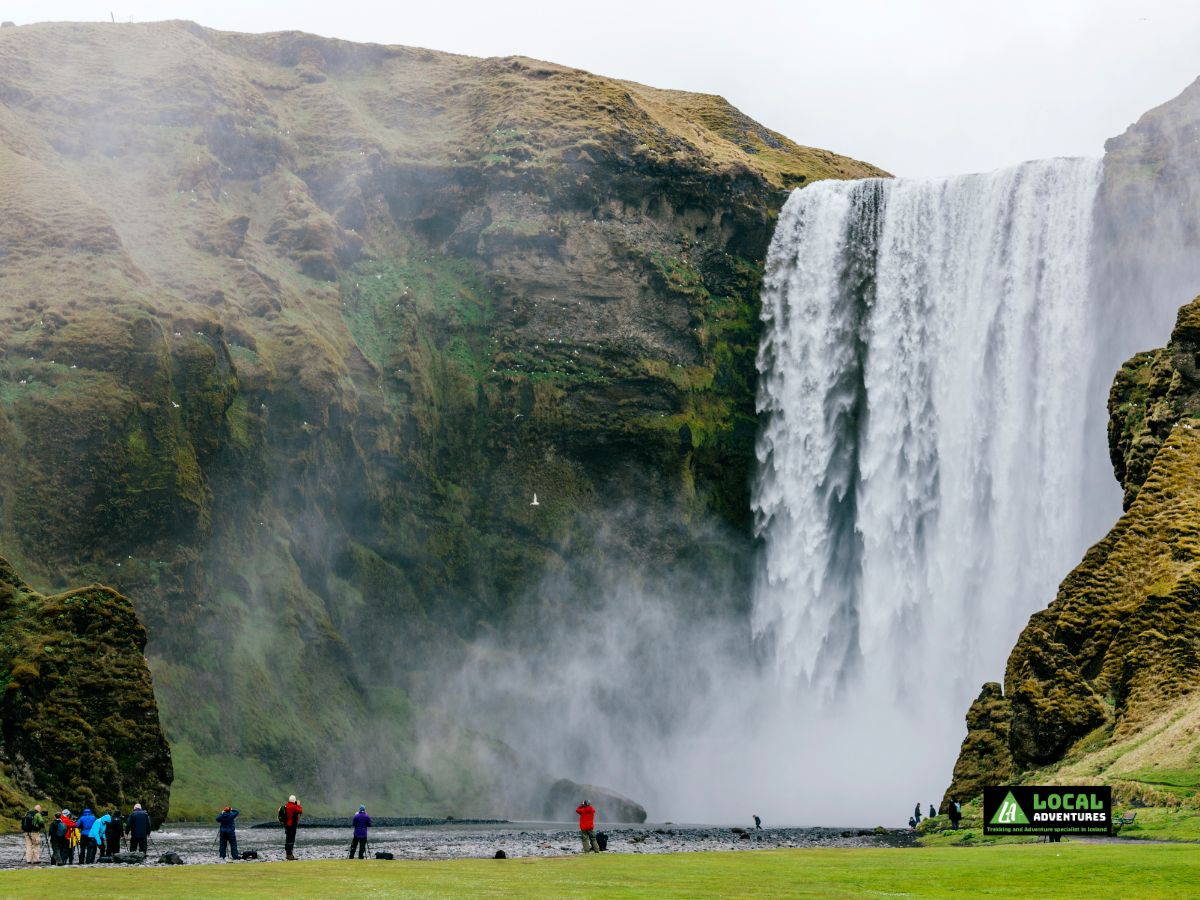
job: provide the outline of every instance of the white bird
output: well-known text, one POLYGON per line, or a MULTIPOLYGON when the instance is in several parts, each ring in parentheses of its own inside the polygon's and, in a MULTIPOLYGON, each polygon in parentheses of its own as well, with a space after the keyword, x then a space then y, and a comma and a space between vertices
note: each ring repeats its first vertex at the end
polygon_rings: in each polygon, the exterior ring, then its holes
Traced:
POLYGON ((171 404, 173 408, 180 408, 180 404, 177 403, 171 400, 171 404))
POLYGON ((541 505, 538 500, 536 493, 534 493, 532 503, 531 501, 530 506, 536 507, 541 505))

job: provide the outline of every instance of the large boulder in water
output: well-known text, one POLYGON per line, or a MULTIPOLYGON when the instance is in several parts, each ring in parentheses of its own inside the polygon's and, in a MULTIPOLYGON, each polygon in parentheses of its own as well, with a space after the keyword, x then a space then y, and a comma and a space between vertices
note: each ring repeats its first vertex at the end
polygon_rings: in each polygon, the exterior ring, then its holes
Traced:
POLYGON ((645 808, 639 803, 606 788, 574 782, 568 779, 560 779, 551 786, 547 792, 543 807, 543 816, 548 821, 569 821, 576 818, 575 810, 582 800, 588 799, 596 809, 598 823, 642 823, 646 821, 647 815, 645 808))

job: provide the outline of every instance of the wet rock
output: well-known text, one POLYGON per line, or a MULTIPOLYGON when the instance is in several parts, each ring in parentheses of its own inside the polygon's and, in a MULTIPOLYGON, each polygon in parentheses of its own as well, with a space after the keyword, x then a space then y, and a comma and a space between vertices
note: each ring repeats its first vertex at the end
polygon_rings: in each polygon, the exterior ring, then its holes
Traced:
POLYGON ((157 862, 163 865, 181 865, 185 864, 185 860, 178 854, 173 852, 169 852, 160 856, 157 862))
POLYGON ((576 818, 575 809, 583 799, 589 800, 596 809, 597 819, 604 822, 632 823, 639 824, 646 821, 647 815, 645 808, 639 803, 603 787, 577 783, 567 779, 560 779, 551 786, 546 795, 543 807, 543 815, 549 821, 571 821, 576 818))

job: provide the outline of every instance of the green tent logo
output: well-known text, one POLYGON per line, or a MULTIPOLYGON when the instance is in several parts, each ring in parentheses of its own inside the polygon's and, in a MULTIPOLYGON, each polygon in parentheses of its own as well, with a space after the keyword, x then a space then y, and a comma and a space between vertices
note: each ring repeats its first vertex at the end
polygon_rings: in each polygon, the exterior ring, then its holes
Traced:
POLYGON ((1030 823, 1019 804, 1015 800, 1010 790, 999 808, 992 818, 989 824, 994 825, 1029 825, 1030 823))

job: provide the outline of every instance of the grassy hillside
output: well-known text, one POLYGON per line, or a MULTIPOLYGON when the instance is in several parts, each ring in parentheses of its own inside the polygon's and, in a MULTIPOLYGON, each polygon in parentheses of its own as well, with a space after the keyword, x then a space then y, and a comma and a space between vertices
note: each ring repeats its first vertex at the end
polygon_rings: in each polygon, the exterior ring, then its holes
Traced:
POLYGON ((790 187, 817 179, 880 174, 870 166, 787 141, 717 98, 638 86, 527 58, 475 59, 410 48, 353 44, 296 33, 235 36, 177 22, 142 25, 42 25, 0 29, 0 549, 40 587, 101 580, 138 599, 165 727, 176 750, 178 813, 203 814, 222 790, 247 811, 297 789, 318 806, 365 799, 399 811, 473 815, 515 810, 481 771, 520 769, 505 747, 453 724, 435 702, 440 679, 489 635, 514 654, 535 632, 513 624, 524 610, 538 624, 587 617, 590 572, 684 569, 711 590, 687 600, 697 608, 746 605, 759 274, 776 213, 790 187), (540 599, 538 585, 569 568, 583 587, 540 599))

